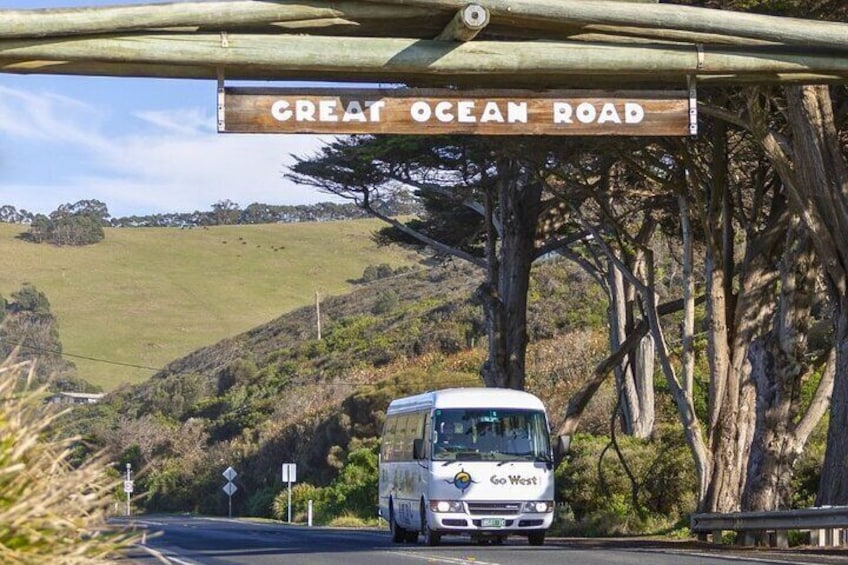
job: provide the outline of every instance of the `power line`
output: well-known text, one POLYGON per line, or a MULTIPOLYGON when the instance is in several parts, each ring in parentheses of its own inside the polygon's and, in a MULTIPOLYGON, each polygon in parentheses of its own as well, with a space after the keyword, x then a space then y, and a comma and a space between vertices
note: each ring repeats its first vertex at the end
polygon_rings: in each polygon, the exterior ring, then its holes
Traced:
POLYGON ((159 372, 163 368, 157 368, 141 365, 105 359, 60 351, 26 344, 22 342, 17 342, 6 338, 4 341, 9 344, 13 345, 39 353, 51 354, 78 359, 119 366, 159 372))

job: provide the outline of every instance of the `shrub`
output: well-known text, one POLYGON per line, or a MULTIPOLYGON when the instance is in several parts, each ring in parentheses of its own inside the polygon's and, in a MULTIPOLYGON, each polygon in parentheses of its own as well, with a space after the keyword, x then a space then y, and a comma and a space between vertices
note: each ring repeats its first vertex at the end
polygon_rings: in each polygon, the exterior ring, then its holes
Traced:
POLYGON ((13 309, 17 311, 28 311, 37 314, 48 314, 50 311, 50 305, 49 301, 44 293, 36 289, 34 285, 26 283, 17 291, 13 292, 11 296, 14 302, 13 309))
POLYGON ((351 451, 344 466, 339 475, 326 489, 327 509, 332 516, 353 515, 366 520, 375 516, 378 494, 378 454, 379 445, 375 440, 372 445, 359 448, 351 451))
MULTIPOLYGON (((302 522, 306 520, 308 505, 308 500, 313 500, 313 517, 316 522, 324 522, 320 519, 323 515, 323 493, 321 488, 314 486, 308 483, 298 483, 292 486, 292 520, 295 522, 302 522)), ((275 496, 271 505, 271 514, 275 519, 282 520, 288 520, 288 491, 286 487, 275 496)))
POLYGON ((638 495, 634 502, 632 485, 623 466, 612 449, 606 449, 610 438, 578 434, 574 439, 570 455, 557 469, 558 497, 572 508, 575 521, 567 525, 568 533, 590 535, 615 535, 627 533, 644 533, 667 527, 677 522, 695 506, 695 476, 685 446, 679 437, 671 435, 661 440, 639 440, 629 437, 618 437, 618 443, 628 467, 636 481, 638 495))
POLYGON ((89 565, 109 563, 122 548, 135 541, 126 531, 117 530, 107 525, 107 512, 114 500, 112 496, 121 481, 115 472, 111 473, 104 457, 96 456, 73 468, 70 463, 72 440, 52 440, 48 430, 59 413, 47 409, 43 403, 43 390, 34 390, 25 385, 32 376, 32 362, 16 363, 7 358, 0 366, 0 511, 0 562, 21 564, 66 563, 89 565), (23 392, 16 391, 16 386, 24 386, 23 392))
POLYGON ((246 511, 248 516, 259 517, 267 517, 271 516, 272 508, 275 498, 275 490, 271 487, 266 486, 260 488, 251 494, 248 499, 246 505, 246 511))
POLYGON ((391 289, 381 292, 376 301, 374 306, 372 309, 372 313, 378 315, 383 314, 387 314, 393 311, 398 307, 400 300, 397 292, 391 289))

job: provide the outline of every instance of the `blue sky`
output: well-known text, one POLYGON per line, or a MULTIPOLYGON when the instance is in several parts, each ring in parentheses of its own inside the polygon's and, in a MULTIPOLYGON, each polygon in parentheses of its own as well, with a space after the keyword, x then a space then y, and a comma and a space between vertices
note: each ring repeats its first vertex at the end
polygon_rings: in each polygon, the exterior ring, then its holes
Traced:
MULTIPOLYGON (((318 137, 307 135, 225 135, 216 133, 216 81, 0 74, 0 205, 8 204, 34 212, 48 213, 63 203, 93 198, 105 202, 113 216, 206 210, 214 203, 228 198, 244 207, 253 202, 276 204, 300 204, 331 200, 328 196, 312 188, 293 185, 282 176, 291 154, 310 154, 322 144, 318 137)), ((0 9, 19 9, 151 3, 155 0, 0 0, 0 9)))

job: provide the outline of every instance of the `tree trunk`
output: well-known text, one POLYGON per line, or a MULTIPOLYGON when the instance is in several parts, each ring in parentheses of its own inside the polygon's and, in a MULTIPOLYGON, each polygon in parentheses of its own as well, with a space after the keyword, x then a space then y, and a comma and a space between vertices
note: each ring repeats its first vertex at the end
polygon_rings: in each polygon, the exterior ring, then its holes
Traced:
POLYGON ((709 511, 730 511, 738 509, 738 496, 743 474, 737 463, 738 421, 741 384, 734 370, 732 356, 734 296, 731 289, 732 271, 728 271, 729 257, 733 256, 732 239, 728 250, 728 241, 725 235, 732 223, 729 214, 729 191, 727 167, 726 129, 721 125, 717 125, 713 138, 710 192, 706 223, 709 242, 705 263, 708 300, 707 304, 709 321, 708 342, 711 381, 709 413, 710 417, 708 439, 713 459, 713 464, 705 509, 709 511))
MULTIPOLYGON (((639 343, 615 368, 616 383, 621 397, 621 420, 622 430, 625 434, 640 438, 648 438, 653 431, 654 417, 653 372, 654 368, 654 356, 653 339, 647 335, 639 343)), ((635 306, 635 293, 633 287, 626 282, 620 272, 614 265, 610 265, 608 280, 610 293, 610 335, 611 351, 616 351, 635 328, 632 310, 635 306)))
POLYGON ((818 387, 823 391, 816 395, 807 407, 801 407, 798 392, 807 373, 807 338, 815 292, 815 279, 819 272, 805 228, 796 226, 787 232, 785 239, 787 249, 781 261, 781 280, 777 311, 772 330, 754 341, 749 350, 749 358, 752 368, 752 377, 757 386, 756 427, 749 462, 747 479, 742 498, 742 510, 765 511, 788 507, 791 501, 791 483, 794 464, 803 449, 812 430, 824 414, 826 403, 820 400, 832 386, 832 366, 825 370, 818 387), (802 408, 806 412, 799 418, 802 408))
POLYGON ((753 368, 752 375, 757 387, 756 427, 747 472, 747 479, 742 497, 742 510, 772 510, 788 507, 793 465, 801 450, 794 436, 793 418, 795 411, 793 393, 800 377, 798 365, 784 355, 775 336, 771 334, 753 341, 748 354, 753 368))
POLYGON ((836 351, 836 366, 830 410, 830 419, 827 437, 827 444, 818 496, 816 500, 816 506, 835 505, 848 505, 848 473, 846 473, 846 461, 848 461, 848 392, 848 305, 848 300, 843 295, 836 321, 835 343, 836 351))
POLYGON ((848 505, 848 475, 845 471, 845 463, 848 459, 848 384, 848 254, 848 242, 844 236, 848 231, 848 169, 834 121, 832 104, 828 88, 822 86, 786 87, 788 116, 792 130, 797 182, 786 182, 791 201, 797 208, 810 233, 817 254, 825 269, 828 291, 836 306, 834 314, 835 374, 826 451, 817 503, 821 505, 848 505))
POLYGON ((532 263, 535 259, 534 250, 543 185, 530 173, 520 170, 520 164, 506 160, 499 165, 498 198, 498 220, 503 229, 500 246, 496 248, 490 235, 488 246, 489 279, 484 285, 482 296, 489 329, 489 356, 481 371, 486 385, 524 390, 526 350, 528 340, 526 327, 527 301, 532 263))

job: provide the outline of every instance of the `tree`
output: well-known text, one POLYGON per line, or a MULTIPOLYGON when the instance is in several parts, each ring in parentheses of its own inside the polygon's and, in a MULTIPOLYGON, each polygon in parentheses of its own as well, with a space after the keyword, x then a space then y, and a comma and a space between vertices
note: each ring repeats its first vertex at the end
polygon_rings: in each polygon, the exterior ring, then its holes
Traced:
POLYGON ((63 204, 48 216, 38 215, 33 218, 26 238, 36 243, 48 242, 57 245, 83 245, 92 244, 100 241, 105 237, 103 226, 109 224, 108 220, 109 214, 105 204, 97 200, 82 200, 72 204, 63 204))
POLYGON ((239 223, 239 220, 242 213, 238 204, 228 199, 226 199, 212 204, 212 223, 216 225, 231 225, 239 223))
POLYGON ((489 342, 488 358, 480 370, 486 385, 522 389, 525 385, 526 311, 530 269, 534 261, 573 240, 554 232, 548 240, 537 241, 539 217, 555 201, 543 192, 542 173, 549 164, 550 153, 541 142, 525 139, 507 141, 478 137, 442 137, 436 138, 388 136, 379 137, 355 136, 337 140, 324 147, 319 155, 310 159, 298 159, 288 176, 298 183, 310 185, 353 201, 364 210, 390 224, 394 231, 382 234, 383 240, 402 241, 428 246, 443 257, 452 256, 472 263, 486 273, 477 293, 484 311, 489 342), (425 210, 421 217, 404 222, 383 213, 381 204, 411 187, 425 210))
MULTIPOLYGON (((838 129, 829 88, 825 86, 792 86, 785 88, 790 141, 775 132, 759 128, 760 140, 787 188, 790 202, 809 231, 812 244, 824 268, 826 287, 834 308, 833 322, 834 326, 835 366, 827 444, 817 504, 824 505, 848 505, 848 479, 844 472, 844 463, 848 458, 848 436, 844 433, 848 423, 848 244, 844 236, 848 222, 848 165, 844 151, 844 133, 838 129)), ((844 98, 844 87, 840 95, 844 98)))

